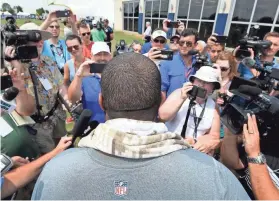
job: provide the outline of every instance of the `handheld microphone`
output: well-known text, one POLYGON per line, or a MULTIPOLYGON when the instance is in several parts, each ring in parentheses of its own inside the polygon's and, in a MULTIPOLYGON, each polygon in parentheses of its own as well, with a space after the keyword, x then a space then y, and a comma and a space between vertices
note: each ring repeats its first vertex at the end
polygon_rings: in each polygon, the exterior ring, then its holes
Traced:
POLYGON ((260 88, 252 86, 246 85, 240 85, 238 89, 239 92, 254 97, 259 95, 263 92, 262 91, 260 88))
POLYGON ((86 129, 87 129, 88 125, 89 122, 92 115, 92 114, 91 110, 85 109, 81 114, 77 122, 76 122, 72 132, 73 137, 72 142, 72 148, 74 144, 74 143, 77 138, 77 137, 81 137, 86 129))
POLYGON ((189 53, 186 54, 191 55, 195 55, 199 53, 199 51, 194 49, 191 50, 187 52, 189 53))
POLYGON ((14 87, 10 87, 5 90, 3 94, 0 94, 1 108, 2 109, 9 113, 11 113, 16 107, 16 103, 14 99, 15 99, 19 92, 19 90, 18 89, 14 87))

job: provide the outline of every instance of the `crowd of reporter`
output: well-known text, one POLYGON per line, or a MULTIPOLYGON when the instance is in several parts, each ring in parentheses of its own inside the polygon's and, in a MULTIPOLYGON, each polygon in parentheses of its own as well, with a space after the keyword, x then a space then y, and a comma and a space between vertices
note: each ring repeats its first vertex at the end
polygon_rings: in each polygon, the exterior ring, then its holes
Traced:
MULTIPOLYGON (((126 181, 126 199, 279 199, 279 153, 275 142, 260 139, 262 135, 258 128, 255 115, 247 114, 248 122, 243 125, 243 133, 234 134, 221 122, 220 113, 224 108, 226 100, 224 96, 234 96, 229 90, 232 81, 235 76, 249 79, 259 75, 257 71, 244 65, 236 56, 239 46, 233 51, 226 50, 225 43, 219 43, 214 33, 206 42, 199 39, 197 30, 185 27, 183 23, 179 23, 174 35, 168 40, 167 33, 169 20, 164 20, 162 29, 151 30, 150 22, 146 23, 147 28, 143 35, 145 44, 135 41, 128 46, 125 41, 118 46, 114 58, 111 52, 111 40, 113 40, 113 31, 108 25, 108 20, 103 20, 104 28, 98 21, 93 21, 92 27, 84 21, 76 22, 72 12, 65 24, 67 32, 65 39, 59 39, 60 22, 52 11, 40 27, 31 22, 21 26, 20 30, 41 30, 42 40, 38 42, 28 42, 27 45, 36 45, 39 56, 24 64, 16 59, 1 65, 9 67, 2 76, 10 74, 14 85, 20 91, 16 99, 16 113, 22 116, 29 116, 34 120, 34 124, 18 127, 13 123, 9 114, 2 112, 3 119, 15 130, 1 139, 1 152, 22 162, 20 167, 12 170, 1 176, 1 198, 5 198, 40 176, 33 191, 32 199, 115 199, 117 195, 113 183, 120 180, 126 181), (66 118, 66 109, 57 98, 59 94, 69 107, 80 102, 83 108, 92 111, 91 121, 95 122, 94 130, 90 134, 79 141, 77 147, 60 153, 74 143, 71 137, 64 137, 67 133, 64 124, 75 120, 70 117, 66 118), (196 86, 206 90, 203 98, 197 97, 193 100, 190 93, 196 86), (198 56, 205 56, 207 65, 198 66, 198 56), (103 72, 94 71, 95 64, 106 64, 103 72), (164 50, 172 54, 171 58, 165 59, 164 50), (75 188, 78 192, 69 190, 75 188), (185 119, 189 110, 189 117, 185 119)), ((271 46, 263 51, 260 58, 256 58, 253 49, 249 49, 250 57, 260 63, 264 61, 273 62, 272 68, 279 68, 275 55, 279 50, 279 33, 270 32, 263 39, 271 42, 271 46)), ((15 58, 15 47, 7 46, 4 51, 6 57, 15 58)))

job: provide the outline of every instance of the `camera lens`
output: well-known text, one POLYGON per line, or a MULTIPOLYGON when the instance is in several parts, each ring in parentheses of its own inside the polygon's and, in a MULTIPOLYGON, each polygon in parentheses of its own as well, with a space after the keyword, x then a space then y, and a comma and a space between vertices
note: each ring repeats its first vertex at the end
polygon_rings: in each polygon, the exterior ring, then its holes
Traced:
POLYGON ((227 118, 229 118, 228 121, 228 122, 231 126, 232 127, 236 129, 234 130, 239 130, 243 127, 244 121, 244 117, 240 114, 234 114, 230 117, 227 118))

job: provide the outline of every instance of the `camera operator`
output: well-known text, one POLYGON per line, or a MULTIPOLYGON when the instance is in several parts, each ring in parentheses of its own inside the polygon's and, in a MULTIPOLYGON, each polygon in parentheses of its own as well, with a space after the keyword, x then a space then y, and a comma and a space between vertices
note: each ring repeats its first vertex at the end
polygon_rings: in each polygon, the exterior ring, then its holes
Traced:
POLYGON ((215 36, 218 34, 214 34, 208 38, 207 43, 207 47, 208 59, 211 63, 215 63, 219 54, 223 51, 225 50, 225 45, 223 44, 219 44, 221 43, 216 42, 217 40, 215 36))
POLYGON ((162 105, 159 110, 159 115, 160 119, 165 121, 169 131, 179 134, 183 132, 184 122, 187 126, 185 133, 186 140, 196 149, 202 152, 209 154, 213 154, 215 148, 219 145, 220 127, 220 117, 219 112, 213 100, 210 96, 213 92, 215 90, 220 88, 219 75, 217 70, 208 66, 204 66, 199 69, 195 75, 190 76, 189 80, 190 82, 185 83, 182 88, 175 90, 166 100, 162 105), (189 93, 193 88, 193 86, 197 86, 206 89, 206 94, 204 98, 196 97, 195 104, 192 108, 190 101, 190 97, 189 93), (190 110, 190 117, 186 123, 185 119, 188 109, 190 110))
POLYGON ((44 168, 33 191, 32 200, 117 200, 121 199, 132 200, 157 200, 161 199, 172 200, 195 199, 199 200, 210 199, 247 200, 248 196, 241 185, 229 170, 213 158, 192 149, 179 135, 169 132, 164 124, 156 121, 159 107, 161 103, 160 73, 154 62, 142 55, 134 53, 126 53, 113 58, 107 65, 102 74, 100 102, 105 111, 107 121, 99 126, 86 137, 81 139, 78 144, 79 148, 69 149, 50 161, 44 168))
MULTIPOLYGON (((147 43, 144 43, 142 47, 141 53, 144 55, 149 55, 149 53, 153 52, 152 48, 163 49, 169 49, 169 46, 167 44, 167 37, 166 33, 162 30, 160 29, 155 29, 151 36, 151 41, 147 43)), ((153 54, 152 53, 149 57, 149 58, 154 59, 153 56, 153 54)))
MULTIPOLYGON (((21 166, 3 175, 1 173, 1 199, 5 198, 11 195, 19 189, 25 186, 29 183, 33 181, 40 173, 42 169, 43 166, 54 157, 66 149, 71 145, 71 142, 72 138, 70 137, 63 137, 60 141, 56 148, 50 152, 31 162, 30 163, 25 160, 27 159, 21 159, 21 165, 21 166), (23 162, 26 164, 22 164, 23 162)), ((18 157, 17 160, 19 159, 18 157)))
POLYGON ((95 42, 92 48, 92 60, 86 61, 81 64, 77 71, 71 84, 68 89, 68 95, 69 99, 73 104, 81 99, 82 100, 83 108, 91 110, 93 114, 90 121, 97 121, 101 123, 105 122, 105 115, 99 104, 99 94, 101 91, 101 87, 100 83, 101 79, 101 73, 90 73, 90 64, 97 63, 106 63, 112 59, 109 48, 105 42, 95 42))
POLYGON ((247 192, 252 199, 264 200, 268 200, 270 199, 275 200, 279 199, 279 176, 278 171, 279 167, 278 158, 267 155, 260 152, 264 153, 266 148, 262 146, 262 142, 260 140, 260 135, 255 115, 248 114, 248 125, 244 123, 243 130, 243 142, 245 151, 242 146, 238 146, 238 135, 234 135, 227 129, 225 129, 225 137, 222 144, 221 151, 221 161, 229 168, 236 170, 239 175, 239 179, 247 192), (276 182, 277 188, 275 185, 276 182), (247 157, 246 159, 245 154, 247 157))
MULTIPOLYGON (((270 67, 279 69, 279 64, 275 57, 275 56, 279 50, 279 33, 277 32, 269 32, 264 36, 264 40, 270 41, 273 44, 268 48, 263 50, 261 55, 260 58, 252 58, 255 56, 253 50, 251 49, 247 49, 250 51, 252 60, 253 59, 255 59, 256 63, 260 64, 260 66, 262 66, 262 62, 273 62, 273 66, 270 67)), ((254 69, 245 66, 242 62, 239 64, 238 71, 240 74, 240 76, 246 79, 250 79, 254 77, 259 75, 259 72, 254 69)), ((234 52, 235 55, 239 48, 238 46, 234 52)))
POLYGON ((98 22, 96 21, 98 20, 93 20, 92 25, 93 23, 93 29, 91 31, 91 35, 94 43, 97 42, 104 42, 107 38, 107 36, 100 23, 98 22))
MULTIPOLYGON (((46 20, 41 24, 40 29, 42 30, 46 30, 52 33, 52 37, 48 40, 44 41, 42 53, 43 56, 47 56, 51 58, 52 60, 56 62, 61 72, 63 73, 63 69, 65 64, 71 57, 70 53, 67 50, 65 40, 59 39, 60 31, 60 25, 58 21, 58 19, 56 15, 56 11, 51 11, 48 16, 46 20)), ((70 16, 68 20, 71 25, 73 34, 78 34, 78 32, 75 23, 75 18, 71 10, 70 12, 70 16)))
MULTIPOLYGON (((31 132, 35 135, 37 144, 38 144, 42 153, 46 153, 55 148, 55 144, 54 139, 62 137, 66 133, 64 121, 66 117, 58 100, 57 95, 59 92, 63 98, 67 93, 65 86, 63 84, 63 77, 56 63, 49 57, 41 55, 43 46, 43 41, 51 38, 51 33, 44 31, 40 31, 43 40, 36 42, 27 42, 28 46, 37 46, 38 57, 33 59, 28 63, 22 63, 22 68, 17 68, 18 72, 24 73, 25 79, 25 86, 27 93, 33 97, 33 99, 22 101, 22 106, 27 112, 24 114, 27 116, 32 115, 32 117, 36 123, 29 132, 31 132)), ((25 30, 39 30, 39 27, 33 23, 28 23, 21 26, 20 29, 25 30)), ((13 55, 6 55, 10 57, 13 55)), ((12 61, 13 63, 18 61, 12 61)))
POLYGON ((113 30, 109 25, 109 21, 108 19, 104 19, 103 23, 104 25, 104 30, 107 36, 105 40, 105 41, 109 47, 110 49, 110 53, 111 51, 111 42, 114 38, 114 35, 113 30))
POLYGON ((197 44, 198 37, 198 33, 196 29, 189 28, 182 31, 180 39, 178 43, 179 45, 179 53, 173 56, 173 60, 169 61, 164 61, 160 63, 160 68, 162 84, 162 91, 165 97, 167 97, 175 90, 182 87, 184 83, 188 81, 189 76, 195 74, 195 70, 193 66, 196 60, 195 55, 189 55, 190 50, 194 50, 197 44))

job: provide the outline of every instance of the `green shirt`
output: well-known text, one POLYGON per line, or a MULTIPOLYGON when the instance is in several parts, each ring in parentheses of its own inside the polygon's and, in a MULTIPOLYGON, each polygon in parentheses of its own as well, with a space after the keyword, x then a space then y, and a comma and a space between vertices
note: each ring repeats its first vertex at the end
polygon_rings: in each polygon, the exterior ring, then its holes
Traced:
POLYGON ((106 37, 106 32, 105 34, 104 30, 99 30, 95 28, 94 27, 91 31, 91 35, 93 39, 94 42, 104 42, 104 41, 106 37))

